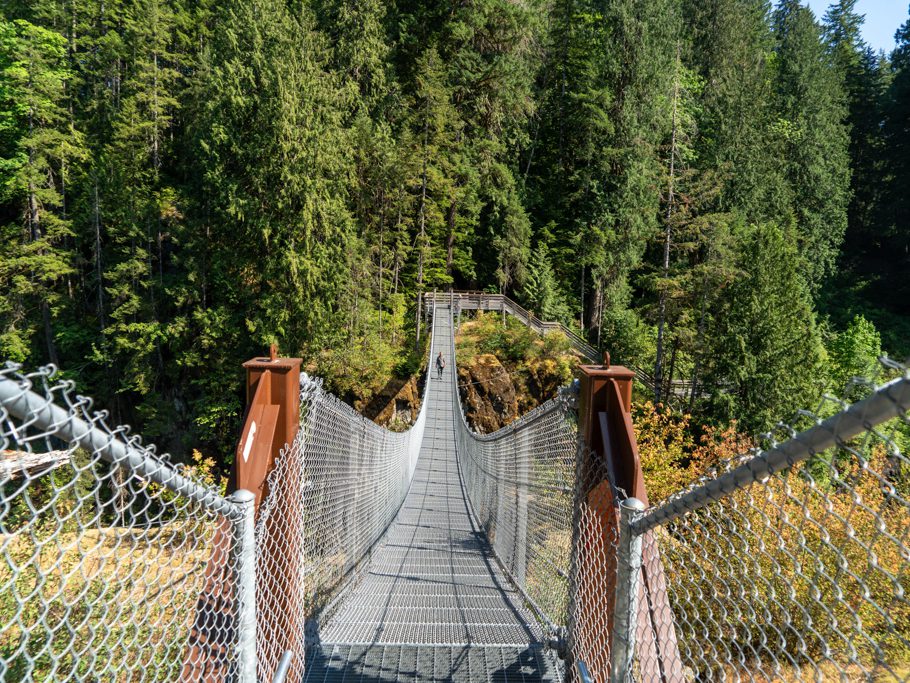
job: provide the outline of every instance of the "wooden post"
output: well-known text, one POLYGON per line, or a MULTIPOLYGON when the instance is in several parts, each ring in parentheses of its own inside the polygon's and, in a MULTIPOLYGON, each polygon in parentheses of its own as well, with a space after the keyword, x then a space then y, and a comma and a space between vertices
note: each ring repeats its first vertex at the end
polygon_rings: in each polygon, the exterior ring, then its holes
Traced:
POLYGON ((300 398, 300 370, 302 358, 278 358, 276 346, 272 344, 269 357, 257 357, 245 362, 247 408, 243 432, 237 447, 231 486, 232 490, 245 489, 255 492, 257 510, 265 493, 266 477, 273 468, 282 448, 293 441, 299 428, 300 398))
MULTIPOLYGON (((299 477, 291 466, 289 475, 274 492, 268 490, 267 478, 274 468, 281 451, 294 442, 300 426, 300 358, 280 358, 273 344, 269 356, 253 358, 245 363, 248 408, 243 434, 238 445, 235 463, 236 485, 255 492, 257 510, 263 499, 270 496, 276 499, 270 504, 275 512, 269 519, 259 548, 261 565, 269 568, 268 575, 260 577, 260 583, 266 587, 257 606, 259 633, 269 635, 269 641, 260 649, 264 660, 259 662, 260 680, 269 680, 283 653, 296 647, 303 634, 305 616, 298 596, 300 567, 302 561, 300 503, 299 477)), ((288 681, 297 680, 299 668, 295 667, 288 681)))

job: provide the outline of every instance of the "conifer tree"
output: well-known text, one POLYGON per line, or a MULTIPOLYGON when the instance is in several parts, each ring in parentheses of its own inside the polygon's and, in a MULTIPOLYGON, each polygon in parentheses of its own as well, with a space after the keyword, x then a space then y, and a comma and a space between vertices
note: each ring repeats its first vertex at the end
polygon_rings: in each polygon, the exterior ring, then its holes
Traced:
POLYGON ((532 311, 542 320, 569 323, 569 311, 558 283, 551 263, 547 246, 546 235, 532 252, 528 266, 528 272, 520 293, 523 301, 528 309, 532 311))
POLYGON ((710 352, 705 360, 705 374, 712 414, 725 421, 736 419, 744 430, 751 432, 769 428, 775 421, 813 402, 822 389, 824 351, 816 324, 809 290, 801 274, 803 267, 793 235, 771 223, 746 228, 738 237, 737 265, 741 275, 729 286, 711 323, 709 332, 710 352))
POLYGON ((174 214, 174 193, 161 172, 169 154, 171 129, 178 102, 175 95, 179 80, 178 57, 174 52, 175 15, 164 0, 139 0, 124 9, 123 22, 126 42, 130 47, 122 78, 119 108, 111 123, 109 143, 105 145, 103 158, 107 163, 105 186, 100 194, 105 205, 106 263, 103 282, 108 304, 105 343, 96 357, 96 362, 109 365, 117 380, 118 392, 132 391, 141 396, 153 396, 156 380, 164 371, 161 346, 164 342, 163 309, 165 305, 164 276, 164 253, 168 234, 167 217, 174 214))
POLYGON ((588 282, 579 289, 585 299, 581 311, 586 325, 596 329, 596 342, 607 341, 616 353, 625 350, 627 331, 636 324, 629 316, 630 293, 629 274, 639 264, 647 240, 656 226, 658 195, 653 191, 660 174, 659 146, 669 125, 667 91, 673 63, 678 19, 672 1, 648 6, 631 0, 601 6, 594 3, 567 3, 556 6, 555 58, 547 67, 555 72, 549 79, 547 113, 556 119, 543 130, 549 149, 536 154, 539 199, 546 203, 550 188, 556 195, 551 209, 542 210, 542 221, 560 224, 565 215, 573 223, 557 229, 555 251, 562 252, 571 243, 578 280, 588 282), (623 45, 624 50, 589 50, 590 45, 623 45))
POLYGON ((11 221, 3 223, 2 255, 0 278, 5 293, 0 308, 0 353, 20 361, 33 355, 60 364, 54 321, 65 302, 60 281, 73 271, 73 259, 68 240, 74 235, 63 205, 62 190, 70 168, 85 157, 82 135, 74 129, 66 108, 65 82, 69 75, 66 63, 66 41, 63 35, 22 20, 0 23, 0 139, 3 147, 0 165, 0 198, 11 207, 11 221), (38 353, 38 329, 42 340, 38 353))
POLYGON ((882 198, 880 222, 886 236, 884 242, 885 258, 879 261, 880 276, 885 284, 876 290, 902 314, 906 315, 910 310, 907 304, 910 296, 910 197, 907 190, 910 185, 910 17, 896 33, 898 45, 891 57, 893 76, 885 98, 883 132, 885 144, 884 194, 882 198))
MULTIPOLYGON (((688 71, 682 64, 680 43, 678 43, 672 83, 670 133, 666 153, 666 190, 663 200, 663 243, 659 280, 654 284, 658 294, 657 317, 657 333, 654 370, 655 404, 661 404, 664 381, 664 353, 665 335, 668 331, 668 299, 672 296, 669 290, 671 267, 671 252, 674 247, 674 227, 681 217, 681 205, 685 202, 686 182, 694 156, 693 139, 695 134, 696 98, 701 85, 696 76, 688 71)), ((672 369, 667 384, 672 384, 672 369)))
POLYGON ((832 272, 847 224, 850 175, 848 149, 847 111, 841 82, 822 41, 821 30, 810 11, 795 0, 783 0, 775 12, 774 20, 777 62, 776 97, 778 120, 775 127, 782 144, 784 174, 789 183, 793 214, 796 219, 799 243, 807 274, 807 283, 814 292, 818 292, 824 277, 832 272))
POLYGON ((586 327, 587 286, 590 282, 590 268, 596 254, 590 244, 584 246, 595 209, 602 197, 597 177, 605 172, 606 156, 602 153, 615 129, 608 110, 613 97, 610 87, 600 70, 601 51, 589 49, 591 45, 606 45, 603 18, 591 2, 555 2, 551 13, 548 58, 543 67, 534 141, 529 151, 525 169, 528 202, 538 224, 550 226, 548 246, 557 276, 573 294, 569 303, 582 327, 586 327))
POLYGON ((344 97, 336 77, 325 69, 325 46, 306 7, 292 15, 286 4, 277 0, 228 2, 218 13, 211 46, 196 74, 195 95, 189 116, 199 163, 192 191, 198 202, 196 221, 182 229, 176 239, 197 255, 176 294, 183 302, 178 328, 186 341, 181 361, 191 368, 205 360, 196 390, 208 394, 204 412, 197 417, 198 424, 219 433, 240 407, 234 397, 216 394, 218 385, 234 374, 237 356, 250 355, 273 341, 287 354, 312 353, 347 337, 343 318, 351 268, 349 260, 362 252, 350 243, 355 239, 347 203, 347 182, 350 176, 349 137, 342 125, 344 97))
POLYGON ((881 189, 880 183, 882 148, 881 124, 883 116, 882 108, 885 85, 881 65, 873 50, 863 40, 860 33, 864 18, 855 11, 856 0, 839 0, 825 14, 825 30, 833 60, 841 78, 848 103, 850 135, 851 199, 849 206, 845 256, 855 264, 854 255, 865 251, 870 241, 876 241, 874 212, 881 189))
POLYGON ((715 169, 724 183, 715 208, 724 212, 735 212, 753 221, 784 216, 788 210, 786 185, 773 150, 769 124, 773 120, 771 86, 773 78, 769 56, 773 46, 769 21, 770 4, 769 0, 684 0, 683 16, 691 50, 685 62, 700 76, 704 84, 697 123, 700 135, 695 147, 702 169, 715 169))

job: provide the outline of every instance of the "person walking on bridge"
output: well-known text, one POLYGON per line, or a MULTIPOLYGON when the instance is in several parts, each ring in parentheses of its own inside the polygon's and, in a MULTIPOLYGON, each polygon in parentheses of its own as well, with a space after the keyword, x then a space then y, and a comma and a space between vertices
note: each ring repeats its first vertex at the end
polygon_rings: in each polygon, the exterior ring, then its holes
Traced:
POLYGON ((437 378, 440 379, 442 378, 444 367, 445 369, 445 361, 442 352, 440 351, 436 359, 437 378))

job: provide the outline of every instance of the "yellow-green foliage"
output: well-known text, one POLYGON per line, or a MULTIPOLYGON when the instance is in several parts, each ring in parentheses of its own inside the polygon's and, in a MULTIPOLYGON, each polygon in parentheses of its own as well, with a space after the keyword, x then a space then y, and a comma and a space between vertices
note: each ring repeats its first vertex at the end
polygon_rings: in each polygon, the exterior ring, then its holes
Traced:
MULTIPOLYGON (((17 478, 5 483, 2 494, 10 505, 0 524, 0 657, 5 663, 5 680, 53 681, 74 678, 84 680, 109 665, 109 679, 125 680, 174 681, 179 675, 188 634, 196 614, 196 601, 205 584, 207 566, 211 558, 218 520, 158 486, 123 474, 104 463, 91 463, 86 453, 78 451, 70 463, 27 484, 17 478)), ((213 461, 194 451, 194 464, 184 473, 214 485, 213 461)))
MULTIPOLYGON (((773 672, 775 659, 786 667, 788 652, 799 666, 826 657, 844 664, 853 656, 870 669, 879 656, 895 667, 906 667, 909 654, 905 644, 910 634, 910 607, 894 596, 910 590, 901 548, 888 537, 903 537, 910 525, 908 509, 889 500, 875 473, 887 470, 883 449, 877 449, 865 464, 853 458, 840 463, 836 486, 818 486, 803 464, 788 475, 775 475, 765 484, 740 491, 657 532, 684 653, 717 653, 716 659, 743 663, 741 672, 754 671, 759 659, 764 670, 773 672)), ((707 680, 726 678, 732 674, 707 661, 688 661, 707 680)))
POLYGON ((687 462, 694 445, 689 429, 690 416, 676 414, 666 411, 662 413, 657 411, 651 402, 633 404, 633 419, 649 501, 655 503, 663 500, 674 492, 679 490, 692 480, 692 471, 687 462))
POLYGON ((489 353, 494 355, 514 373, 521 373, 528 379, 538 379, 545 374, 555 386, 570 384, 579 357, 565 336, 558 332, 552 332, 541 336, 511 316, 506 316, 504 324, 501 314, 478 312, 474 320, 463 322, 457 340, 457 358, 459 363, 465 363, 475 355, 489 353))
POLYGON ((355 338, 350 339, 348 343, 324 350, 308 370, 325 379, 331 391, 351 401, 369 401, 394 377, 406 377, 416 373, 425 362, 426 346, 429 339, 429 333, 422 334, 420 350, 414 351, 413 338, 404 333, 406 308, 403 304, 394 306, 384 315, 381 328, 377 313, 365 312, 364 316, 370 318, 363 334, 355 338))
MULTIPOLYGON (((801 465, 656 530, 685 663, 706 680, 732 679, 762 669, 769 679, 784 680, 825 656, 845 666, 852 653, 865 666, 872 667, 878 646, 885 661, 898 670, 905 670, 910 657, 906 643, 910 638, 910 608, 894 595, 910 591, 910 578, 904 570, 906 560, 894 538, 904 538, 910 525, 910 511, 890 497, 883 476, 903 478, 889 462, 882 443, 864 450, 864 460, 843 451, 801 465), (795 656, 804 648, 808 658, 795 656)), ((735 424, 726 428, 707 428, 697 444, 691 435, 689 417, 657 413, 650 403, 635 406, 635 425, 650 502, 658 503, 702 475, 727 468, 728 459, 747 452, 753 442, 739 434, 735 424)))

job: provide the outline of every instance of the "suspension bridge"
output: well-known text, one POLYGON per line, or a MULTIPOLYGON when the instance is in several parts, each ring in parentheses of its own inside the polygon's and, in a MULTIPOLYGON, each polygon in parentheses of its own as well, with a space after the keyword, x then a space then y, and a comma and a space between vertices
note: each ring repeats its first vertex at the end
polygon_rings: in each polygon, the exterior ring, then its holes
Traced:
POLYGON ((408 432, 390 432, 363 418, 300 370, 300 359, 271 356, 246 362, 248 407, 228 494, 108 420, 49 367, 29 373, 10 363, 0 371, 0 676, 8 681, 517 681, 910 680, 910 502, 910 464, 901 449, 910 441, 910 375, 902 365, 885 360, 878 377, 850 388, 850 401, 829 397, 654 506, 650 504, 630 410, 634 372, 618 365, 582 365, 576 383, 497 433, 477 435, 466 422, 457 392, 454 332, 464 298, 449 294, 424 297, 430 354, 421 409, 408 432), (431 361, 441 352, 448 365, 437 375, 431 361))

